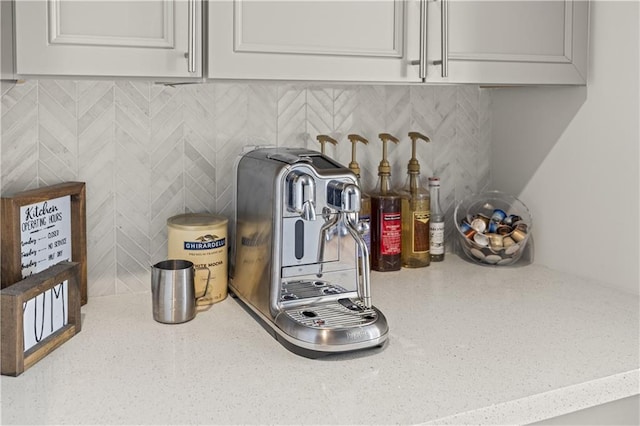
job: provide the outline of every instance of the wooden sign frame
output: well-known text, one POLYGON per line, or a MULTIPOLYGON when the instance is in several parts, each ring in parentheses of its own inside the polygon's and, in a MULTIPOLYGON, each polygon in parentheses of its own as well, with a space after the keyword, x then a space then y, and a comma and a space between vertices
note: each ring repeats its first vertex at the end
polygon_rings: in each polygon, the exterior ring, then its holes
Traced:
POLYGON ((1 202, 2 231, 1 248, 1 277, 0 288, 6 288, 22 280, 21 224, 20 211, 21 207, 43 202, 70 195, 71 213, 71 261, 80 263, 79 279, 81 302, 84 306, 87 302, 87 265, 86 242, 86 190, 84 182, 67 182, 50 186, 21 192, 9 197, 2 197, 1 202))
POLYGON ((76 262, 60 262, 44 271, 34 274, 15 284, 0 291, 0 314, 1 340, 2 350, 0 356, 0 371, 1 375, 18 376, 75 335, 81 331, 81 309, 79 285, 79 278, 80 264, 76 262), (26 302, 51 289, 67 280, 68 296, 68 304, 67 323, 39 342, 25 351, 24 320, 24 306, 26 302))

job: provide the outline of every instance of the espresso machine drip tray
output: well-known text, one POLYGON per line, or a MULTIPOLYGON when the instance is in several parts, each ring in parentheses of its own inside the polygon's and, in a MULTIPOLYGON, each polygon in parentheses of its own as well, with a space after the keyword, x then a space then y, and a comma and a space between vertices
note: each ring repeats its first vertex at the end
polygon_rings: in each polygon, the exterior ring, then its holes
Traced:
POLYGON ((337 301, 318 304, 308 307, 303 307, 285 310, 284 313, 294 321, 306 327, 310 327, 320 329, 329 329, 364 326, 374 323, 378 317, 377 312, 370 308, 366 308, 358 301, 353 301, 350 299, 341 299, 337 301))
POLYGON ((358 299, 345 297, 335 300, 325 300, 304 305, 283 307, 275 316, 275 325, 272 329, 274 337, 284 345, 294 352, 307 357, 314 358, 332 353, 346 352, 370 347, 381 346, 386 341, 388 329, 386 319, 382 313, 374 307, 368 308, 358 299))

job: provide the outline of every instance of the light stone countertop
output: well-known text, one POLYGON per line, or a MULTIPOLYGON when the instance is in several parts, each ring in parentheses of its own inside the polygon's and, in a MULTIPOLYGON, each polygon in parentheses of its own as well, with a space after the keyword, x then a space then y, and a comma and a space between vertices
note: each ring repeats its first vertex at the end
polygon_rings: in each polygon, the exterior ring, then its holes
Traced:
POLYGON ((91 298, 82 309, 83 331, 18 377, 1 377, 1 424, 421 424, 525 424, 639 393, 640 342, 638 297, 536 265, 497 268, 474 265, 450 254, 444 262, 422 269, 372 274, 373 302, 388 318, 391 336, 384 349, 314 360, 292 354, 273 339, 233 298, 227 298, 183 325, 163 325, 152 320, 150 293, 91 298))

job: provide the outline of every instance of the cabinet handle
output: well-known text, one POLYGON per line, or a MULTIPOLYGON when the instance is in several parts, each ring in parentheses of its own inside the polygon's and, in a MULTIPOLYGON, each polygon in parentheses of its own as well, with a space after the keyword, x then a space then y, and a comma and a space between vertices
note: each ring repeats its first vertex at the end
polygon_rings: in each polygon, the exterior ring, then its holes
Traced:
POLYGON ((419 68, 419 75, 422 80, 426 79, 427 75, 427 0, 420 0, 420 45, 419 68))
POLYGON ((189 0, 188 5, 188 49, 187 53, 188 71, 190 73, 196 73, 196 57, 195 53, 196 37, 196 0, 189 0))
POLYGON ((448 14, 449 0, 442 0, 441 3, 441 55, 442 59, 441 66, 441 74, 443 78, 448 76, 448 14))
POLYGON ((420 8, 419 12, 420 18, 419 26, 420 24, 419 45, 419 60, 415 60, 409 61, 411 65, 419 65, 419 78, 425 81, 427 74, 427 0, 420 0, 420 8))

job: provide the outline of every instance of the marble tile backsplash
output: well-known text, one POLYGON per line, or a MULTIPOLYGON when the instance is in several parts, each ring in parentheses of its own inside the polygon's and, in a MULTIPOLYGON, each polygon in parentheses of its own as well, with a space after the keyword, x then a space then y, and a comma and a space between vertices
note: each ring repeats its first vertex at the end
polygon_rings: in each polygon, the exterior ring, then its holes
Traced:
POLYGON ((452 230, 451 218, 456 200, 490 185, 490 92, 474 86, 328 85, 293 83, 214 83, 171 87, 136 81, 34 80, 18 84, 2 96, 0 183, 3 197, 27 189, 73 180, 87 183, 88 283, 89 297, 120 293, 149 292, 149 265, 166 258, 166 219, 178 213, 207 211, 232 216, 233 164, 244 145, 302 146, 320 150, 315 136, 328 133, 339 141, 338 147, 327 146, 327 154, 346 165, 350 162, 351 148, 345 135, 356 132, 369 139, 368 146, 358 146, 358 160, 363 170, 363 186, 368 190, 375 186, 381 153, 380 132, 389 132, 401 139, 400 145, 388 147, 394 185, 403 184, 410 153, 409 130, 426 133, 433 142, 417 147, 423 176, 438 175, 442 178, 442 201, 448 213, 448 230, 452 230))

